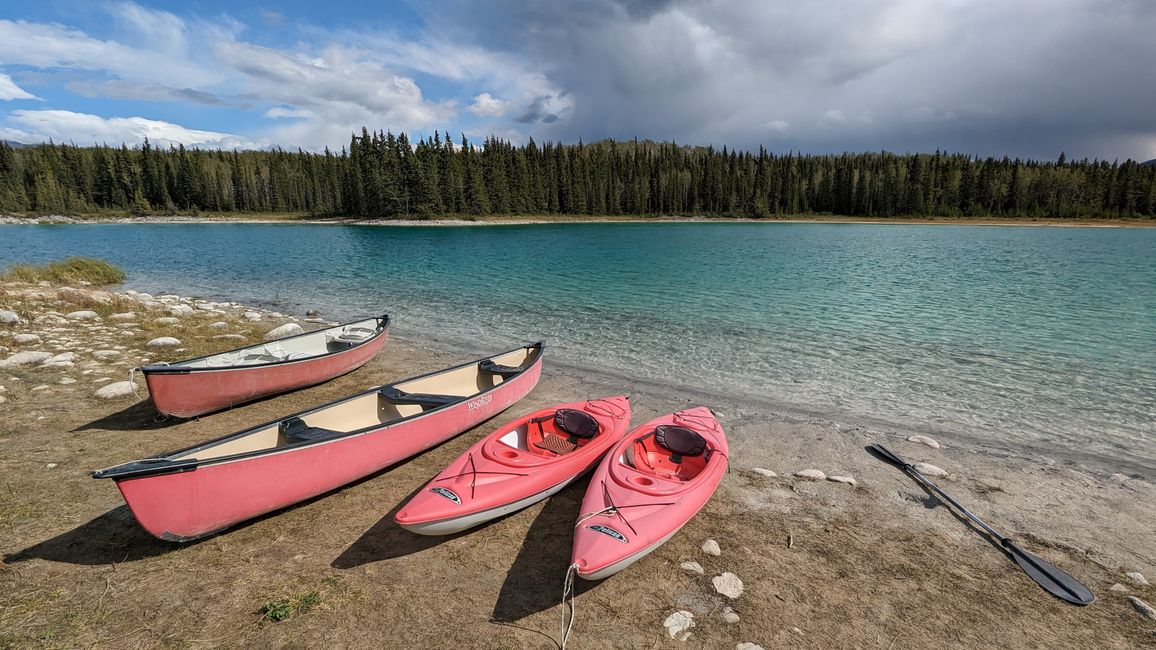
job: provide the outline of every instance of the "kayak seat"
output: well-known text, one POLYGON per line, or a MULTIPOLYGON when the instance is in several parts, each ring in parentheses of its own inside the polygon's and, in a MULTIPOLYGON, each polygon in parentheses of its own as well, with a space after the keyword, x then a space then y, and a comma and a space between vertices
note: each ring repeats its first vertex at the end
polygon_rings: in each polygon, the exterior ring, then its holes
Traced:
POLYGON ((684 457, 699 457, 705 452, 707 443, 703 437, 689 428, 675 425, 661 425, 655 428, 654 439, 657 445, 671 452, 670 461, 677 464, 682 463, 684 457))
POLYGON ((424 408, 434 408, 451 404, 461 401, 465 397, 454 395, 415 393, 409 393, 391 385, 381 387, 378 392, 379 398, 392 404, 405 405, 418 405, 424 408))
POLYGON ((298 417, 293 417, 281 422, 279 426, 280 433, 292 441, 301 442, 313 442, 343 435, 345 432, 310 426, 298 417))
POLYGON ((600 431, 600 427, 596 419, 584 411, 573 409, 557 409, 553 415, 535 418, 530 422, 538 425, 539 439, 533 442, 533 446, 561 455, 572 452, 580 447, 584 442, 594 438, 600 431))
POLYGON ((497 364, 489 359, 481 361, 478 365, 478 369, 482 374, 496 375, 506 379, 521 373, 525 369, 520 367, 514 367, 497 364))
POLYGON ((694 478, 706 467, 708 458, 706 440, 699 434, 685 427, 673 425, 659 425, 654 431, 636 439, 626 452, 626 461, 636 469, 664 479, 684 481, 694 478))

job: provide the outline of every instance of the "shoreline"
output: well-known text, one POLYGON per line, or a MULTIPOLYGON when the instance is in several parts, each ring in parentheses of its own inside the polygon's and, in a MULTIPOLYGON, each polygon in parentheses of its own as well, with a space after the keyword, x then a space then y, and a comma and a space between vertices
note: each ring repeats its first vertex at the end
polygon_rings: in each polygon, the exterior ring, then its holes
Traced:
POLYGON ((681 217, 675 216, 647 217, 614 217, 560 216, 549 218, 488 216, 476 219, 442 218, 425 220, 411 219, 376 220, 341 217, 315 218, 300 216, 273 218, 256 215, 251 217, 227 216, 167 216, 121 217, 95 216, 75 217, 60 215, 25 217, 0 215, 0 225, 169 224, 292 224, 346 226, 421 227, 507 226, 612 223, 617 224, 650 223, 839 224, 874 225, 916 225, 1074 228, 1156 228, 1156 220, 1039 218, 1035 219, 965 218, 872 218, 828 216, 776 218, 681 217))

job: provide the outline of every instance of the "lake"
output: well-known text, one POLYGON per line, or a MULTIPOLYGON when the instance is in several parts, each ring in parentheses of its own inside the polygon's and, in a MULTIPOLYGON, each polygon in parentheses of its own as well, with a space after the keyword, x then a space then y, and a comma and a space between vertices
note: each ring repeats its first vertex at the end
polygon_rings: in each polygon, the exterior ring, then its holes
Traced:
POLYGON ((546 339, 550 357, 567 364, 657 382, 675 390, 703 387, 709 392, 765 400, 782 408, 847 421, 864 420, 919 431, 977 438, 1005 447, 1020 443, 1156 468, 1156 229, 1056 228, 924 225, 704 223, 605 223, 475 227, 405 227, 207 223, 0 226, 0 264, 47 261, 73 255, 104 258, 126 269, 132 289, 261 304, 298 315, 313 308, 334 319, 389 312, 398 337, 439 343, 481 354, 530 340, 546 339))

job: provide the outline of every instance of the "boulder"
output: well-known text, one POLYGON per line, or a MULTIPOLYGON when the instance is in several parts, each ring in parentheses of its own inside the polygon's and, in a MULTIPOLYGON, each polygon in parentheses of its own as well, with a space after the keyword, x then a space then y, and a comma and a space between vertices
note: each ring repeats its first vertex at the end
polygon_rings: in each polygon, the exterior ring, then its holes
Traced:
POLYGON ((301 326, 295 323, 288 323, 267 332, 264 336, 265 340, 274 340, 304 333, 304 331, 301 326))
POLYGON ((103 399, 114 399, 129 396, 134 394, 135 386, 131 381, 120 381, 103 386, 95 392, 96 397, 103 399))
POLYGON ((159 337, 151 340, 146 343, 146 346, 151 347, 175 347, 183 344, 180 340, 173 337, 159 337))
POLYGON ((169 312, 174 316, 186 316, 194 314, 196 310, 191 306, 183 304, 176 304, 169 307, 169 312))
POLYGON ((79 310, 81 311, 76 311, 65 314, 65 319, 81 321, 88 320, 94 320, 100 318, 96 312, 88 310, 79 310))
POLYGON ((23 321, 21 318, 16 312, 5 310, 0 310, 0 323, 5 324, 17 324, 23 321))
POLYGON ((8 368, 43 363, 54 356, 52 353, 39 351, 26 351, 13 354, 3 361, 0 361, 0 367, 8 368))
POLYGON ((24 344, 37 343, 41 342, 41 337, 35 334, 27 333, 20 333, 22 334, 17 334, 12 337, 12 341, 17 344, 24 344))

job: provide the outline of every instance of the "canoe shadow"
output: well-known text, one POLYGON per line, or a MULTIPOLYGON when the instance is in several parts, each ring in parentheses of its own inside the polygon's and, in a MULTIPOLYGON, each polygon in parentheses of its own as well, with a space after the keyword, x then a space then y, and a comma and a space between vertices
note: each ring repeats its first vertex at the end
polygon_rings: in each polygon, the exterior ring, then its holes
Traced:
MULTIPOLYGON (((492 623, 511 624, 533 614, 559 606, 564 581, 570 564, 574 523, 588 484, 588 479, 582 479, 571 484, 550 498, 531 525, 501 588, 490 619, 492 623)), ((597 586, 600 582, 574 578, 574 596, 582 594, 597 586)))
POLYGON ((140 527, 127 506, 120 506, 76 528, 17 552, 4 555, 3 562, 9 564, 35 559, 39 559, 83 565, 113 564, 139 560, 167 553, 189 545, 159 540, 140 527))
POLYGON ((188 420, 163 415, 158 412, 150 398, 138 402, 128 407, 74 428, 72 432, 78 432, 97 429, 121 431, 150 430, 162 429, 181 424, 188 420))

